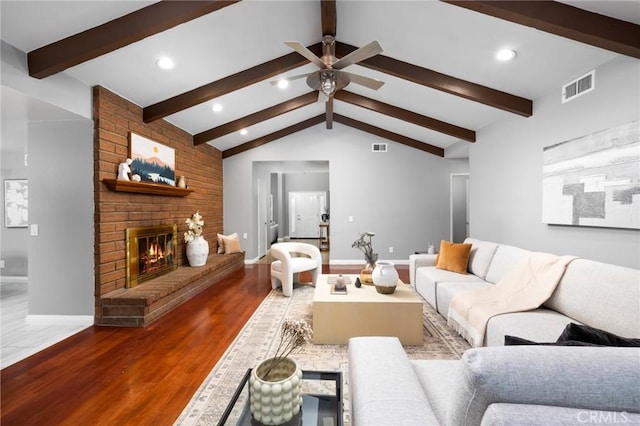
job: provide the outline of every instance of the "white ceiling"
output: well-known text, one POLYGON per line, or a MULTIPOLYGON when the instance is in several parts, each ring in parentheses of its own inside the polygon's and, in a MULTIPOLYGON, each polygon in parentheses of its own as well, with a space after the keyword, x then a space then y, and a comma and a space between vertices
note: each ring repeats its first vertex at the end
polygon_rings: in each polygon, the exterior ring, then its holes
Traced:
MULTIPOLYGON (((386 56, 533 100, 537 99, 560 89, 563 84, 616 57, 615 53, 436 1, 337 1, 336 40, 359 47, 373 40, 380 42, 386 56), (518 51, 517 59, 509 63, 495 62, 494 52, 505 47, 518 51)), ((307 46, 321 41, 320 1, 268 1, 246 0, 63 71, 88 85, 101 85, 139 105, 145 107, 292 52, 283 41, 298 41, 307 46), (172 71, 163 71, 154 66, 157 58, 164 55, 172 57, 177 65, 172 71)), ((11 1, 1 0, 1 36, 4 41, 27 52, 155 3, 147 1, 11 1)), ((379 91, 373 91, 352 83, 346 88, 351 92, 479 132, 488 125, 507 118, 526 119, 507 112, 457 97, 353 64, 348 71, 384 80, 385 84, 379 91)), ((190 133, 195 134, 259 111, 310 91, 303 79, 296 80, 284 92, 271 84, 269 79, 166 117, 168 121, 190 133), (210 108, 214 102, 223 104, 223 111, 215 114, 210 108)), ((333 112, 445 149, 458 142, 456 138, 336 100, 333 112)), ((325 104, 316 103, 249 127, 247 135, 228 134, 208 143, 224 150, 323 113, 325 104)), ((563 1, 569 4, 598 13, 640 24, 640 1, 563 1)), ((295 75, 316 70, 312 64, 290 71, 285 75, 295 75)))

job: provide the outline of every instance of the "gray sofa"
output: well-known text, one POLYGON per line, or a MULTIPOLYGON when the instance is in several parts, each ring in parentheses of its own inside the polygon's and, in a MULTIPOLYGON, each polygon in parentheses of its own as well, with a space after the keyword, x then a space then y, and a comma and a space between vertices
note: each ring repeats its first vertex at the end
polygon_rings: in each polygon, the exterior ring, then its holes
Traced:
POLYGON ((398 339, 394 337, 356 337, 349 340, 349 387, 352 426, 433 425, 519 425, 640 424, 640 349, 610 347, 514 346, 477 348, 466 351, 461 360, 409 360, 398 339))
MULTIPOLYGON (((629 338, 640 338, 640 271, 610 264, 580 258, 571 262, 552 296, 541 308, 531 311, 499 315, 491 318, 487 324, 484 346, 503 346, 505 334, 539 342, 555 342, 568 323, 584 324, 629 338)), ((469 238, 464 241, 472 244, 468 267, 468 274, 461 274, 435 268, 436 255, 410 255, 410 282, 417 292, 444 317, 447 318, 449 305, 453 297, 460 292, 490 286, 499 281, 518 261, 532 252, 521 248, 469 238)))

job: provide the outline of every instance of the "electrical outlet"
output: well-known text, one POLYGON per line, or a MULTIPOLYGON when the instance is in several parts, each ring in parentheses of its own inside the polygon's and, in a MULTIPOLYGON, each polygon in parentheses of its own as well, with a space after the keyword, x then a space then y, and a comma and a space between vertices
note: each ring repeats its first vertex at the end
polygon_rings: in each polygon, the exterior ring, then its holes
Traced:
POLYGON ((243 239, 247 240, 246 239, 248 238, 248 234, 247 233, 243 233, 243 239))
POLYGON ((390 247, 389 247, 388 251, 389 253, 393 253, 394 252, 394 248, 392 246, 390 247))
POLYGON ((353 216, 349 216, 348 218, 348 222, 353 222, 354 219, 353 216))

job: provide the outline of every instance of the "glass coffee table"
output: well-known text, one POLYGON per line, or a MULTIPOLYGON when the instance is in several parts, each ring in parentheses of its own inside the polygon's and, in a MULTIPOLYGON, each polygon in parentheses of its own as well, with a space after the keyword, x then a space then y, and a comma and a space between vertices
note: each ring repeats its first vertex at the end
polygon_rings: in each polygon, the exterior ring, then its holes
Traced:
MULTIPOLYGON (((303 405, 300 413, 284 425, 296 425, 343 426, 343 403, 342 372, 316 371, 303 370, 303 405)), ((218 425, 258 425, 262 424, 252 419, 249 406, 249 389, 248 385, 251 369, 248 369, 221 418, 218 425)))

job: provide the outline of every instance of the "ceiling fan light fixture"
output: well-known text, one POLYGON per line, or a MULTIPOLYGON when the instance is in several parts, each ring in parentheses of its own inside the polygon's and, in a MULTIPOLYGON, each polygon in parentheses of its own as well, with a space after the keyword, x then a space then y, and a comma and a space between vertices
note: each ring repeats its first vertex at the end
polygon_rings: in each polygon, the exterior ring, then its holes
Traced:
POLYGON ((495 58, 499 61, 503 62, 507 62, 513 60, 517 55, 516 51, 511 49, 503 49, 501 50, 500 50, 496 53, 495 58))
POLYGON ((156 62, 156 66, 161 69, 166 70, 170 70, 174 68, 175 67, 175 63, 172 58, 166 57, 160 57, 156 62))
POLYGON ((331 72, 323 72, 321 75, 320 90, 328 97, 332 96, 336 92, 337 88, 337 79, 335 73, 331 72))

